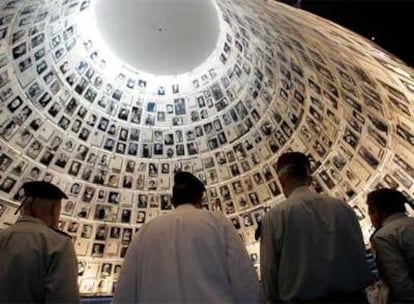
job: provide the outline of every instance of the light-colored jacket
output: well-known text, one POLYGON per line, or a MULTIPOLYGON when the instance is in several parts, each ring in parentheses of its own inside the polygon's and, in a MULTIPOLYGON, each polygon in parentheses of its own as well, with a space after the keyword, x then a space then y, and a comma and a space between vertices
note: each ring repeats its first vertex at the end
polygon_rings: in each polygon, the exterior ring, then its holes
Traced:
POLYGON ((147 302, 158 303, 254 303, 263 302, 263 297, 259 285, 258 279, 244 245, 231 223, 222 215, 198 209, 191 205, 182 205, 173 211, 156 218, 142 227, 128 249, 116 288, 113 303, 143 303, 147 302))
POLYGON ((286 302, 295 301, 311 301, 342 294, 351 294, 363 290, 372 278, 367 264, 364 245, 360 226, 353 210, 345 203, 334 198, 318 194, 312 191, 307 187, 298 187, 292 193, 287 200, 271 209, 265 216, 262 223, 261 244, 261 276, 264 290, 268 300, 274 302, 281 300, 286 302))
POLYGON ((24 216, 19 218, 14 225, 0 232, 0 303, 80 303, 80 299, 77 282, 77 263, 73 245, 69 236, 48 227, 40 220, 33 217, 24 216))
POLYGON ((397 301, 407 301, 414 304, 414 219, 402 213, 398 213, 388 217, 384 222, 382 227, 376 232, 372 239, 373 246, 376 256, 377 263, 381 276, 390 289, 390 298, 397 301))

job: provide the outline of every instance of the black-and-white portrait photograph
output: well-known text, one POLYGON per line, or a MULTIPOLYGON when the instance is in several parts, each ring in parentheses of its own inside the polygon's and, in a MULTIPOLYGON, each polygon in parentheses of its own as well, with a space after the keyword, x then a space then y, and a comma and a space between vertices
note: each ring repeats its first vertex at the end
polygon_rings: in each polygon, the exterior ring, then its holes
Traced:
POLYGON ((10 166, 13 162, 12 158, 6 154, 4 153, 3 152, 0 156, 0 171, 5 172, 10 166))
POLYGON ((16 180, 10 177, 5 177, 7 178, 4 178, 0 185, 0 190, 6 193, 10 193, 15 185, 16 185, 16 180))
POLYGON ((129 245, 131 243, 132 237, 132 229, 130 228, 123 228, 121 242, 124 245, 129 245))
POLYGON ((89 224, 83 224, 81 232, 81 238, 90 239, 92 234, 93 226, 89 224))
POLYGON ((105 244, 97 243, 93 243, 91 256, 94 257, 102 257, 104 252, 105 246, 105 244))

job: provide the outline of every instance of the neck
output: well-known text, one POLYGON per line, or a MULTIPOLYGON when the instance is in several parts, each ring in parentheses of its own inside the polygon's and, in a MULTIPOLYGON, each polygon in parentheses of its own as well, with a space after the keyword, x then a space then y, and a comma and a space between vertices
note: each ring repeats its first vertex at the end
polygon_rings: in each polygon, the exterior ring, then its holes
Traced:
POLYGON ((385 223, 389 221, 399 217, 402 215, 406 215, 404 211, 400 211, 402 212, 399 212, 387 214, 384 215, 381 223, 381 226, 385 223))
POLYGON ((27 211, 22 213, 23 216, 28 216, 33 217, 40 220, 46 225, 51 228, 55 228, 57 227, 53 227, 53 220, 50 219, 50 217, 45 216, 41 214, 39 215, 35 214, 32 212, 27 212, 27 211))
POLYGON ((288 197, 290 196, 293 191, 297 188, 302 187, 308 187, 307 183, 303 182, 294 182, 287 185, 283 188, 285 196, 288 197))
POLYGON ((201 203, 183 203, 185 204, 180 204, 176 206, 173 207, 176 208, 177 208, 181 206, 190 206, 194 207, 198 209, 201 209, 201 203))

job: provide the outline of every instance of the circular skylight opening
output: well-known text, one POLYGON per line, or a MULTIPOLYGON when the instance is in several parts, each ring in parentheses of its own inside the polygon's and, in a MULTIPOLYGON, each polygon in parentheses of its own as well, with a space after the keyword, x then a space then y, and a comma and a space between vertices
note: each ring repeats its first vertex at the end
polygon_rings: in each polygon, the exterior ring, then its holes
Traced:
POLYGON ((115 55, 128 65, 138 70, 158 75, 174 75, 186 73, 201 65, 215 49, 219 35, 219 20, 214 1, 209 0, 112 0, 110 1, 97 1, 95 9, 97 27, 103 39, 115 55))

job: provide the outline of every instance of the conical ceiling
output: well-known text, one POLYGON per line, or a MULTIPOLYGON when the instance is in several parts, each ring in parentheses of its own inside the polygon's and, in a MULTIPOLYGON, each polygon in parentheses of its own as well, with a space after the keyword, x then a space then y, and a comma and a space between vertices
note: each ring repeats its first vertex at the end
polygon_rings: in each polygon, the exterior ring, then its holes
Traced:
MULTIPOLYGON (((356 210, 366 239, 371 231, 364 201, 367 191, 383 186, 397 188, 412 198, 414 177, 414 71, 369 41, 339 26, 305 12, 271 1, 247 0, 218 0, 210 3, 219 16, 209 33, 214 49, 204 48, 205 53, 193 61, 178 62, 176 69, 146 69, 122 56, 104 32, 94 5, 104 5, 103 1, 22 1, 2 1, 0 13, 0 223, 4 228, 16 220, 14 213, 22 197, 21 184, 29 180, 49 180, 66 191, 70 198, 63 204, 61 228, 72 235, 80 263, 80 289, 83 294, 111 294, 116 283, 119 268, 132 236, 142 224, 171 209, 170 199, 173 173, 179 170, 191 171, 205 183, 208 189, 204 207, 225 214, 233 223, 245 241, 255 264, 258 252, 254 239, 254 231, 265 210, 283 200, 273 166, 281 152, 292 150, 304 151, 312 158, 315 189, 344 199, 356 210), (214 26, 219 26, 219 32, 214 35, 214 26)), ((140 51, 140 40, 129 42, 129 52, 135 47, 140 51)), ((157 61, 164 57, 155 49, 150 60, 157 61)), ((189 47, 184 50, 193 56, 201 49, 189 47)))

